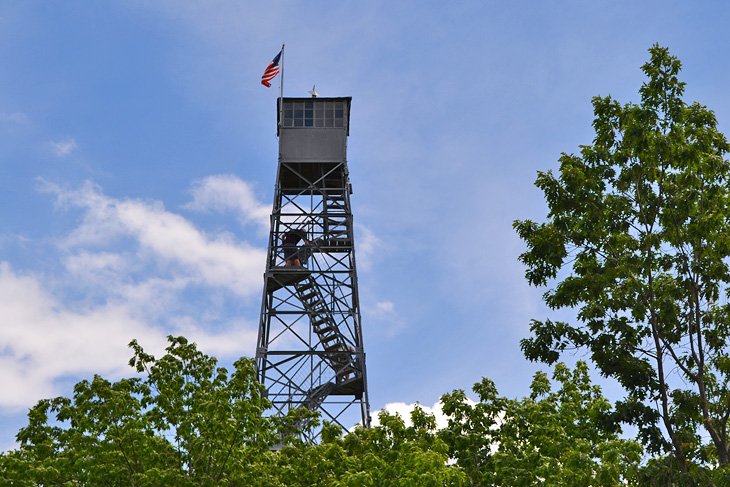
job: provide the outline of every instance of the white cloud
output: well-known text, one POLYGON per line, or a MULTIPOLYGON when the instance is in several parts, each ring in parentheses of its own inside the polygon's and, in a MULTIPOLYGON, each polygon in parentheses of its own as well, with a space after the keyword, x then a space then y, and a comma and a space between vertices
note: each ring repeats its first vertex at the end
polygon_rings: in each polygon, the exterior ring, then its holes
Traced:
POLYGON ((148 260, 179 278, 185 278, 198 285, 224 288, 236 294, 250 296, 260 292, 262 274, 265 262, 265 250, 236 240, 228 234, 206 235, 180 215, 167 211, 161 203, 127 199, 107 198, 95 184, 87 183, 77 190, 67 190, 45 182, 42 188, 55 194, 60 205, 84 209, 83 222, 64 240, 64 246, 71 251, 87 252, 81 264, 71 259, 68 264, 77 269, 82 265, 86 266, 119 264, 120 256, 102 253, 89 260, 88 247, 110 246, 124 238, 132 238, 136 245, 135 261, 140 262, 148 260))
POLYGON ((362 269, 367 270, 372 268, 377 253, 383 250, 384 246, 382 241, 371 229, 364 225, 360 224, 356 224, 355 227, 357 234, 356 238, 358 266, 362 269))
POLYGON ((395 312, 395 306, 393 302, 389 301, 380 301, 382 302, 377 302, 373 308, 373 315, 377 317, 382 318, 386 316, 393 315, 395 312))
MULTIPOLYGON (((448 423, 448 417, 444 414, 442 402, 440 400, 430 407, 422 405, 418 403, 413 403, 395 402, 385 404, 381 410, 377 410, 372 413, 372 426, 379 426, 380 424, 378 416, 379 412, 383 410, 391 414, 398 414, 404 421, 407 427, 412 425, 410 417, 414 408, 418 406, 427 413, 433 415, 435 419, 437 429, 443 429, 447 427, 448 423)), ((478 403, 468 398, 465 400, 469 406, 473 406, 478 403)))
POLYGON ((238 217, 242 224, 255 223, 265 229, 269 229, 269 217, 271 210, 270 206, 260 203, 256 197, 252 187, 249 183, 233 175, 212 175, 195 182, 192 191, 193 200, 185 207, 195 211, 213 211, 222 212, 231 211, 238 217))
POLYGON ((56 299, 44 289, 37 277, 15 273, 7 262, 0 264, 0 320, 3 324, 0 331, 0 387, 4 392, 0 397, 0 408, 15 408, 26 407, 42 397, 48 397, 56 393, 53 383, 55 378, 88 371, 115 375, 125 369, 130 354, 126 344, 133 338, 138 338, 143 343, 160 346, 164 341, 165 333, 148 326, 140 320, 132 316, 128 309, 117 304, 109 304, 89 309, 72 310, 56 299))
POLYGON ((406 325, 405 321, 398 312, 395 305, 392 301, 385 300, 376 302, 372 305, 366 306, 362 309, 369 323, 381 323, 386 326, 379 326, 375 329, 382 330, 387 337, 392 337, 398 334, 406 325))
POLYGON ((170 328, 163 328, 153 324, 155 316, 147 316, 133 301, 114 300, 95 306, 73 306, 58 299, 45 287, 39 277, 16 273, 8 263, 0 262, 0 321, 4 324, 0 332, 0 387, 4 392, 0 397, 0 409, 11 410, 28 407, 41 398, 54 396, 59 393, 54 381, 60 378, 95 373, 115 377, 133 373, 126 363, 132 354, 126 345, 135 337, 150 353, 158 355, 164 349, 167 334, 181 334, 196 342, 203 352, 220 356, 237 356, 252 351, 256 339, 254 325, 241 320, 227 324, 212 332, 203 329, 194 318, 181 319, 182 325, 170 328))
POLYGON ((83 250, 76 254, 69 256, 66 260, 66 267, 71 273, 85 277, 87 279, 93 279, 108 272, 112 272, 116 273, 122 271, 126 264, 123 255, 110 252, 89 252, 83 250))
POLYGON ((19 112, 0 112, 0 123, 6 123, 12 125, 27 125, 30 121, 29 117, 25 113, 19 112))
POLYGON ((58 270, 46 276, 12 269, 10 263, 0 262, 0 369, 0 409, 13 410, 30 406, 39 399, 69 392, 56 389, 59 379, 80 377, 95 373, 113 377, 130 374, 128 341, 135 338, 152 353, 159 354, 164 347, 166 334, 183 335, 197 343, 203 352, 222 357, 236 357, 254 353, 258 323, 240 317, 241 298, 255 298, 261 290, 265 250, 225 234, 208 235, 181 216, 166 210, 160 202, 110 198, 96 185, 87 183, 76 189, 68 189, 43 181, 40 189, 54 195, 59 208, 80 211, 80 222, 59 240, 58 270))
POLYGON ((257 338, 258 331, 254 323, 241 319, 231 321, 223 330, 218 330, 214 332, 201 333, 200 327, 196 323, 192 322, 179 326, 175 330, 177 334, 188 337, 195 341, 201 351, 214 355, 231 357, 242 354, 242 348, 252 356, 257 338))
POLYGON ((61 141, 54 141, 50 142, 51 148, 54 154, 59 157, 65 157, 71 155, 77 148, 77 144, 74 138, 69 138, 61 141))

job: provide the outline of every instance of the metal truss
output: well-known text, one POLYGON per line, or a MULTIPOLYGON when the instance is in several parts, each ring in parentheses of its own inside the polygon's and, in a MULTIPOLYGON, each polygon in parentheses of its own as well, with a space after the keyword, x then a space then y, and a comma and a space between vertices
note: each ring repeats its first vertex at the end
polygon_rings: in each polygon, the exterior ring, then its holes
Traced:
MULTIPOLYGON (((284 415, 291 409, 302 408, 319 411, 322 419, 348 430, 357 423, 369 427, 370 421, 365 362, 358 294, 349 181, 346 163, 287 163, 280 160, 271 223, 257 349, 258 380, 265 386, 275 414, 284 415), (296 245, 283 240, 288 233, 303 237, 296 245)), ((314 431, 305 441, 317 441, 320 431, 314 431)))

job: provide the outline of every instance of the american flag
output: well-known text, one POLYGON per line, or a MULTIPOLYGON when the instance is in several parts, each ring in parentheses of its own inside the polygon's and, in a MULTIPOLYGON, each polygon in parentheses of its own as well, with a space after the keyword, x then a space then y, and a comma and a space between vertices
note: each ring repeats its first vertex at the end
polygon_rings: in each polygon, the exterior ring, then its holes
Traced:
POLYGON ((274 58, 269 66, 265 70, 262 76, 261 80, 261 84, 267 87, 267 88, 271 86, 270 81, 279 74, 280 67, 279 66, 280 56, 281 58, 283 48, 274 58))

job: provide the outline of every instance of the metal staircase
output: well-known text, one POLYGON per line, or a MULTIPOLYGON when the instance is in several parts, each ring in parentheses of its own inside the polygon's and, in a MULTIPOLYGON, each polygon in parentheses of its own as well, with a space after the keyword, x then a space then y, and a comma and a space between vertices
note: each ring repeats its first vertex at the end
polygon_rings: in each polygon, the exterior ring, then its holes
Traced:
POLYGON ((310 276, 302 283, 295 285, 297 296, 309 315, 313 332, 317 335, 324 350, 328 353, 325 357, 325 361, 332 367, 337 377, 337 382, 341 382, 342 378, 357 374, 357 370, 350 352, 352 347, 348 344, 346 338, 339 330, 332 313, 328 306, 317 282, 310 276))

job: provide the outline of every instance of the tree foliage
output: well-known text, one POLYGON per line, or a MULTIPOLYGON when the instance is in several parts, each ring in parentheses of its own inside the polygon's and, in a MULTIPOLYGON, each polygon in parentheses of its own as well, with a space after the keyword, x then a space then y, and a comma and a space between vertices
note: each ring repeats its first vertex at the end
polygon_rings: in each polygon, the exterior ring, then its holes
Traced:
POLYGON ((724 157, 730 146, 718 129, 715 115, 703 105, 683 101, 685 84, 678 79, 682 63, 657 44, 650 49, 650 60, 641 68, 648 78, 640 90, 640 103, 621 104, 610 97, 593 98, 595 139, 591 145, 581 146, 579 154, 562 154, 558 173, 540 172, 535 185, 543 191, 549 209, 546 222, 515 221, 515 228, 528 247, 519 259, 527 266, 526 279, 534 286, 552 285, 543 297, 550 309, 577 308, 576 323, 546 320, 531 323, 532 336, 521 343, 527 358, 553 364, 567 350, 587 349, 595 366, 606 376, 616 378, 628 393, 618 405, 615 420, 638 425, 642 441, 655 453, 667 452, 678 469, 688 472, 691 463, 709 466, 729 463, 728 424, 730 409, 728 338, 730 331, 730 308, 727 301, 730 248, 730 165, 724 157))
POLYGON ((533 485, 541 478, 543 485, 613 485, 632 476, 642 450, 637 443, 619 439, 615 431, 603 428, 603 418, 612 411, 598 388, 590 384, 585 363, 572 371, 560 363, 555 370, 556 392, 545 374, 536 375, 530 397, 517 400, 499 396, 493 383, 486 379, 473 387, 481 402, 469 402, 462 390, 443 396, 443 410, 448 419, 448 427, 438 431, 434 416, 415 406, 408 421, 382 410, 378 426, 367 429, 358 426, 344 436, 338 426, 324 424, 320 444, 307 444, 291 433, 296 425, 313 427, 317 419, 310 410, 295 410, 285 418, 266 417, 265 410, 270 406, 255 378, 254 363, 248 359, 238 359, 231 374, 183 338, 171 338, 165 355, 158 359, 146 353, 135 341, 130 344, 135 354, 130 363, 141 375, 112 382, 98 376, 76 384, 72 397, 42 400, 29 411, 28 424, 18 432, 19 449, 0 455, 0 484, 15 486, 83 485, 88 486, 331 486, 406 486, 533 485))
POLYGON ((171 485, 187 486, 227 485, 241 462, 266 450, 272 439, 270 421, 262 415, 268 404, 256 380, 253 360, 241 359, 234 364, 235 370, 230 376, 225 368, 216 367, 216 360, 205 355, 185 339, 171 337, 167 352, 160 360, 148 354, 135 342, 130 343, 135 355, 129 363, 145 378, 129 378, 111 382, 98 376, 77 383, 72 398, 61 397, 41 401, 28 412, 29 423, 16 435, 21 447, 3 458, 4 476, 17 479, 14 485, 130 485, 134 486, 171 485))
POLYGON ((16 435, 21 447, 0 456, 0 479, 3 485, 32 486, 47 485, 128 486, 208 486, 417 485, 462 485, 465 477, 458 467, 447 465, 447 447, 434 435, 434 418, 417 409, 412 416, 413 426, 406 427, 401 418, 383 413, 381 428, 357 429, 343 438, 338 427, 326 426, 320 445, 307 445, 291 434, 296 428, 317 426, 316 414, 305 409, 294 410, 285 418, 267 417, 264 411, 270 406, 256 377, 254 361, 247 359, 237 360, 232 375, 182 337, 170 337, 167 353, 158 359, 147 353, 134 340, 130 345, 135 353, 129 364, 142 376, 112 382, 98 376, 75 384, 73 396, 40 401, 28 414, 28 424, 16 435), (271 450, 283 440, 281 451, 271 450))
POLYGON ((308 487, 313 485, 332 486, 373 486, 456 486, 467 485, 467 478, 460 467, 448 464, 448 446, 436 435, 434 418, 417 406, 411 413, 411 425, 407 426, 402 417, 383 411, 379 414, 380 425, 369 429, 358 427, 342 438, 339 428, 332 426, 324 430, 322 443, 318 445, 293 444, 283 448, 276 458, 276 469, 281 483, 272 485, 308 487))
POLYGON ((620 438, 617 431, 607 426, 606 418, 611 414, 611 405, 602 394, 599 387, 591 384, 586 363, 580 361, 573 371, 560 362, 555 368, 553 378, 559 387, 554 392, 547 374, 536 373, 532 383, 530 396, 522 399, 508 399, 499 395, 493 382, 485 378, 473 387, 480 401, 472 405, 461 390, 443 396, 443 411, 449 417, 448 427, 440 433, 450 448, 451 454, 468 474, 473 485, 495 485, 528 486, 538 485, 613 486, 629 480, 636 480, 642 449, 637 442, 620 438))

